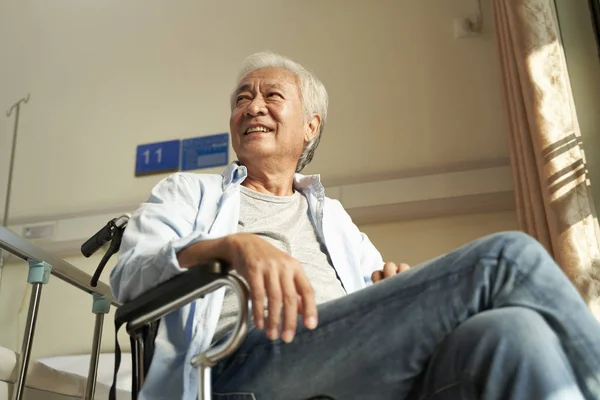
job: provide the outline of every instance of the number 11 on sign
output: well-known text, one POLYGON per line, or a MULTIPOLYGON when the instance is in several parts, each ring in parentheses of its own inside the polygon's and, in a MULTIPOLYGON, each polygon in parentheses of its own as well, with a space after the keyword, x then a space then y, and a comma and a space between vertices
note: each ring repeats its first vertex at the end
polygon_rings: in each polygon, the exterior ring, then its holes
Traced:
POLYGON ((174 140, 163 142, 139 145, 136 154, 136 164, 135 175, 138 176, 179 170, 181 147, 181 140, 174 140))
MULTIPOLYGON (((156 162, 160 164, 162 160, 162 148, 159 148, 155 150, 156 156, 156 162)), ((150 150, 146 150, 145 152, 144 150, 145 163, 147 166, 150 162, 150 150)))

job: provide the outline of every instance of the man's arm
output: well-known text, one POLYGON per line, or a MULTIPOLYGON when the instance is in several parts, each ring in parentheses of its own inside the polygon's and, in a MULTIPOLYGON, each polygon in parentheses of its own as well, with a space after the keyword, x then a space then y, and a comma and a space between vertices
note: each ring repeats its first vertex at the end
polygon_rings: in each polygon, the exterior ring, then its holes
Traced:
POLYGON ((383 262, 381 255, 365 234, 361 232, 361 244, 360 248, 361 254, 361 265, 363 268, 365 279, 369 278, 372 283, 376 283, 382 280, 407 270, 411 267, 405 263, 383 262))
POLYGON ((361 266, 363 270, 363 276, 367 284, 375 283, 405 271, 411 267, 405 263, 384 262, 380 253, 365 233, 360 232, 360 244, 359 248, 361 261, 361 266))
POLYGON ((193 242, 208 238, 205 232, 193 231, 201 195, 198 185, 182 174, 176 173, 160 181, 152 190, 149 197, 132 215, 123 236, 115 268, 111 271, 110 282, 114 296, 123 303, 137 297, 148 290, 182 272, 175 255, 182 248, 193 242))
POLYGON ((203 197, 200 186, 184 174, 177 173, 168 177, 154 187, 149 198, 132 216, 124 233, 117 264, 111 273, 110 282, 114 297, 123 302, 128 301, 189 268, 207 261, 219 259, 227 262, 243 276, 249 284, 253 305, 255 324, 260 328, 264 326, 264 300, 268 299, 269 311, 267 323, 267 333, 273 340, 279 336, 280 316, 283 308, 282 340, 291 341, 295 333, 298 311, 301 310, 306 327, 311 329, 317 326, 317 311, 312 288, 299 262, 255 235, 239 233, 223 237, 214 237, 194 227, 200 203, 208 200, 203 197))
POLYGON ((186 269, 208 262, 215 260, 222 260, 227 261, 228 257, 228 245, 229 235, 221 238, 205 240, 201 242, 194 243, 188 247, 183 249, 177 253, 177 260, 180 267, 186 269))
POLYGON ((300 262, 256 235, 239 233, 224 237, 195 243, 177 253, 178 264, 183 268, 190 268, 207 261, 217 259, 226 261, 248 281, 253 306, 254 322, 258 329, 265 329, 264 301, 268 299, 268 314, 266 324, 267 336, 274 341, 279 335, 280 324, 282 329, 282 339, 287 342, 292 341, 296 330, 298 310, 301 311, 305 326, 309 329, 314 329, 317 324, 317 310, 313 289, 305 274, 300 262), (283 310, 283 321, 280 316, 283 310))

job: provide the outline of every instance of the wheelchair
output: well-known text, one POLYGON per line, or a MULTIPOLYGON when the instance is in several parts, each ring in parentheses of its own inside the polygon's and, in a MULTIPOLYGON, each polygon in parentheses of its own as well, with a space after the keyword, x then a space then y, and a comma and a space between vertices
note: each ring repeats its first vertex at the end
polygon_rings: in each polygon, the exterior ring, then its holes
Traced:
MULTIPOLYGON (((115 313, 115 380, 111 389, 111 400, 114 396, 116 377, 121 358, 117 335, 119 328, 124 325, 130 338, 132 363, 132 400, 136 400, 152 361, 154 343, 161 318, 171 312, 222 287, 229 287, 237 297, 240 313, 231 334, 221 343, 214 344, 208 349, 192 358, 191 365, 198 370, 198 400, 210 400, 212 396, 211 377, 211 368, 219 361, 235 353, 245 338, 250 325, 251 307, 249 289, 246 283, 238 277, 228 273, 229 265, 217 260, 192 268, 142 294, 137 298, 118 307, 115 313)), ((81 253, 88 258, 107 243, 109 247, 92 277, 91 286, 96 285, 105 266, 110 257, 118 252, 123 234, 129 220, 129 215, 123 215, 110 221, 99 231, 81 246, 81 253)), ((329 397, 317 396, 308 400, 334 400, 329 397)))

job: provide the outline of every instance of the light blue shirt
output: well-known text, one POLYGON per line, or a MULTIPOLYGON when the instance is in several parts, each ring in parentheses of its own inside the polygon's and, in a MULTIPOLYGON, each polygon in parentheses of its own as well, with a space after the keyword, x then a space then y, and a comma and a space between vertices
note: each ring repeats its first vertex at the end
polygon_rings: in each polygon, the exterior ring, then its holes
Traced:
MULTIPOLYGON (((231 162, 222 175, 210 174, 176 173, 159 182, 152 190, 149 199, 133 213, 124 234, 117 264, 111 273, 110 283, 114 296, 121 302, 127 302, 159 284, 185 271, 179 266, 176 255, 182 249, 199 241, 223 237, 237 232, 240 202, 240 185, 247 175, 246 167, 231 162)), ((196 400, 198 391, 197 370, 191 366, 191 358, 210 347, 220 314, 225 289, 222 288, 164 317, 160 323, 153 360, 139 399, 173 399, 196 400)), ((370 285, 372 272, 383 267, 382 257, 363 232, 362 234, 338 201, 326 197, 318 175, 307 176, 295 174, 294 187, 308 199, 309 214, 328 250, 334 267, 347 293, 351 293, 370 285)))

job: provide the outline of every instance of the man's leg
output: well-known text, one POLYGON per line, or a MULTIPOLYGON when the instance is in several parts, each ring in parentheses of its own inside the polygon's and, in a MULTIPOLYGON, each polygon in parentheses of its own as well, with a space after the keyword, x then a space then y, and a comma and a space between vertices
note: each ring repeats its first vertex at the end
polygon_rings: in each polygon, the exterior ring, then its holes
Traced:
POLYGON ((417 400, 493 399, 533 399, 580 400, 584 398, 579 389, 568 359, 561 346, 559 338, 539 314, 527 308, 513 307, 506 307, 483 312, 470 318, 456 329, 439 347, 431 359, 426 373, 419 378, 409 398, 417 400))
MULTIPOLYGON (((542 317, 558 338, 581 391, 587 399, 600 399, 600 324, 594 319, 577 292, 541 245, 526 235, 518 233, 503 233, 483 238, 443 256, 365 289, 319 307, 319 327, 312 332, 299 325, 297 336, 291 344, 268 340, 262 331, 252 330, 238 352, 214 369, 214 389, 216 393, 254 393, 257 399, 306 399, 319 394, 329 395, 339 400, 368 399, 376 395, 379 400, 405 398, 442 342, 462 324, 476 315, 489 310, 510 307, 526 308, 542 317)), ((512 370, 502 374, 514 374, 512 370)), ((493 324, 489 329, 498 329, 493 324)))

